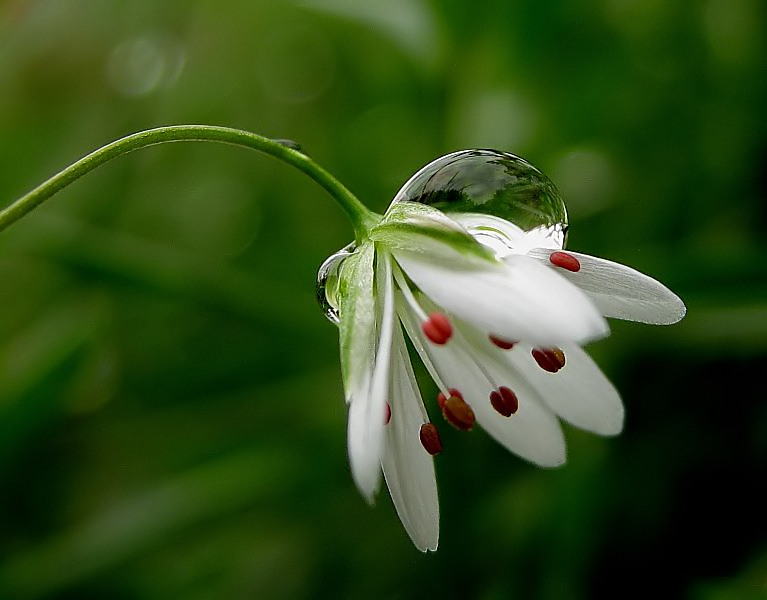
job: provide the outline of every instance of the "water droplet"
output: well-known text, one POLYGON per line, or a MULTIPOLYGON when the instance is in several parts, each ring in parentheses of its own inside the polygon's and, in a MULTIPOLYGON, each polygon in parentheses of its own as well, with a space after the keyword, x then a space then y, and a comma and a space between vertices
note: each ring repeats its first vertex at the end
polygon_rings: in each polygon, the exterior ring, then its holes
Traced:
POLYGON ((561 195, 551 180, 524 159, 509 153, 492 150, 477 149, 455 152, 437 159, 422 168, 400 189, 393 202, 411 201, 427 204, 443 211, 459 222, 482 243, 491 248, 501 257, 510 253, 524 252, 533 247, 560 249, 564 247, 567 229, 567 211, 561 195))
POLYGON ((288 139, 284 139, 272 138, 271 142, 272 141, 277 143, 290 149, 302 152, 301 146, 298 142, 288 139))
POLYGON ((323 262, 318 271, 316 287, 316 298, 325 315, 329 320, 337 325, 340 321, 338 306, 338 294, 340 281, 338 275, 342 261, 352 254, 356 248, 356 243, 351 243, 329 257, 323 262))

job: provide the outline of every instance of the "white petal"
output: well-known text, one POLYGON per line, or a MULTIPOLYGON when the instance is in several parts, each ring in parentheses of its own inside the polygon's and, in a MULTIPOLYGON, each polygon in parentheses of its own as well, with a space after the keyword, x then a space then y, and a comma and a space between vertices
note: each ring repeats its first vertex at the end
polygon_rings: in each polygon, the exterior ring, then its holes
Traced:
POLYGON ((565 366, 556 373, 551 373, 540 368, 531 355, 532 346, 520 342, 509 350, 502 350, 494 345, 488 338, 464 323, 456 322, 456 326, 476 351, 480 361, 485 365, 496 364, 495 370, 508 369, 507 379, 514 382, 524 380, 533 388, 539 401, 550 408, 559 416, 579 428, 602 435, 616 435, 623 429, 624 409, 618 392, 586 352, 574 344, 565 344, 559 347, 565 353, 565 366))
POLYGON ((608 331, 606 323, 592 303, 578 288, 556 273, 526 256, 509 256, 502 263, 480 267, 452 263, 436 263, 420 255, 403 251, 394 251, 395 258, 406 273, 424 293, 450 312, 483 330, 511 339, 524 339, 536 344, 558 344, 570 341, 582 342, 604 336, 608 331))
POLYGON ((456 336, 443 346, 437 346, 427 341, 404 303, 397 302, 397 310, 409 335, 419 341, 413 345, 421 351, 429 353, 423 360, 430 362, 445 385, 460 391, 464 399, 472 408, 479 424, 494 438, 512 452, 540 466, 551 467, 562 465, 566 460, 565 440, 558 420, 551 410, 538 401, 536 391, 523 379, 511 381, 514 374, 511 370, 491 363, 478 364, 471 348, 461 337, 456 336), (518 395, 519 409, 512 417, 505 417, 496 412, 490 403, 489 396, 495 385, 507 385, 518 395))
MULTIPOLYGON (((577 258, 581 266, 579 272, 571 272, 564 269, 556 269, 562 274, 586 292, 604 316, 652 324, 674 324, 686 315, 686 308, 682 300, 660 282, 629 267, 611 261, 579 253, 566 251, 577 258)), ((530 252, 530 256, 550 265, 548 258, 553 250, 538 248, 530 252)))
POLYGON ((479 382, 475 380, 464 395, 466 402, 470 404, 480 425, 500 443, 512 452, 541 467, 554 467, 562 465, 566 460, 566 443, 558 420, 550 409, 540 403, 534 390, 525 381, 505 379, 502 372, 491 373, 495 381, 500 385, 508 385, 515 393, 519 401, 519 410, 510 417, 504 417, 493 408, 489 400, 489 389, 479 387, 479 382))
POLYGON ((390 396, 392 400, 391 422, 385 427, 386 437, 385 451, 382 463, 384 475, 396 510, 402 523, 415 546, 422 551, 437 550, 439 531, 439 508, 433 460, 420 443, 420 427, 425 421, 425 412, 400 327, 395 326, 393 343, 392 372, 390 396))
POLYGON ((538 367, 531 355, 529 346, 520 344, 508 351, 498 350, 536 390, 548 406, 558 415, 576 427, 602 435, 616 435, 622 431, 624 416, 624 408, 618 392, 586 352, 573 343, 560 346, 565 355, 565 366, 557 373, 550 373, 538 367))
POLYGON ((380 461, 383 454, 384 436, 384 428, 390 369, 392 334, 394 322, 394 306, 390 256, 385 252, 380 252, 378 258, 376 267, 377 295, 376 302, 380 312, 380 318, 377 322, 379 330, 374 365, 368 388, 353 392, 350 402, 348 422, 348 448, 352 475, 361 493, 371 502, 378 487, 380 476, 380 461))

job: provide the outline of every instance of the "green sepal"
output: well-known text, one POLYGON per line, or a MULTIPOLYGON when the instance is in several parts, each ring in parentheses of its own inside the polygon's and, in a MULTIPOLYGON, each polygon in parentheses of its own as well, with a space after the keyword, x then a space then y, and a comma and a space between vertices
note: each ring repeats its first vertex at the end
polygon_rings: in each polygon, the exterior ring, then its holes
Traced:
POLYGON ((369 238, 394 250, 401 250, 427 256, 436 261, 449 260, 456 252, 463 258, 475 259, 480 263, 496 263, 497 260, 492 252, 478 242, 458 224, 439 210, 423 204, 411 202, 399 202, 392 205, 380 223, 370 230, 369 238))
POLYGON ((363 386, 365 379, 369 378, 374 358, 376 318, 375 307, 374 272, 375 246, 371 241, 362 245, 341 264, 339 275, 340 282, 338 291, 339 311, 339 333, 341 370, 347 402, 356 390, 363 386))

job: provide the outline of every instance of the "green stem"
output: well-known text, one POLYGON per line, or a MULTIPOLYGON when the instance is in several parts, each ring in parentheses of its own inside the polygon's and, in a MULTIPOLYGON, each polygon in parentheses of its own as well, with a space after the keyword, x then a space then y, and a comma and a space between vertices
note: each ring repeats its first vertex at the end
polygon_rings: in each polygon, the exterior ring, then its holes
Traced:
POLYGON ((14 202, 0 212, 0 232, 14 223, 49 198, 87 173, 115 158, 139 149, 163 143, 186 141, 213 141, 258 150, 294 166, 306 174, 328 192, 338 203, 350 219, 358 242, 365 240, 368 231, 376 219, 376 215, 365 206, 344 186, 334 177, 304 154, 284 143, 245 131, 225 127, 201 125, 177 125, 156 128, 132 134, 106 145, 78 160, 14 202))

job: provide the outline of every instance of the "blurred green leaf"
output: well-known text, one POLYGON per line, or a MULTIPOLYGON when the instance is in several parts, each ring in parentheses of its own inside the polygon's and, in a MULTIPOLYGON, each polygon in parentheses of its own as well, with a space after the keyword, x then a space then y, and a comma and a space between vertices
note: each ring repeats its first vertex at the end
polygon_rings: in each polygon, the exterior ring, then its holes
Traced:
MULTIPOLYGON (((104 2, 15 0, 0 4, 0 184, 5 205, 84 153, 121 135, 165 123, 223 124, 296 141, 373 209, 382 212, 411 173, 441 154, 467 147, 494 147, 524 156, 562 187, 570 212, 570 248, 632 265, 669 285, 688 302, 688 318, 670 329, 614 322, 612 336, 588 348, 626 399, 626 431, 617 438, 601 439, 568 429, 569 463, 557 471, 538 470, 507 454, 480 431, 467 434, 444 428, 445 452, 437 459, 442 515, 440 550, 431 556, 414 551, 383 492, 372 509, 358 496, 348 472, 336 328, 324 319, 314 300, 315 271, 324 258, 351 241, 352 232, 340 211, 317 188, 281 164, 229 148, 178 144, 131 154, 88 176, 0 236, 0 597, 53 599, 390 598, 578 599, 667 597, 711 600, 759 597, 763 588, 767 452, 767 416, 761 372, 767 348, 767 256, 764 164, 767 157, 766 7, 756 0, 688 2, 398 2, 377 5, 333 0, 104 2)), ((439 413, 427 383, 423 393, 432 418, 439 413)))

